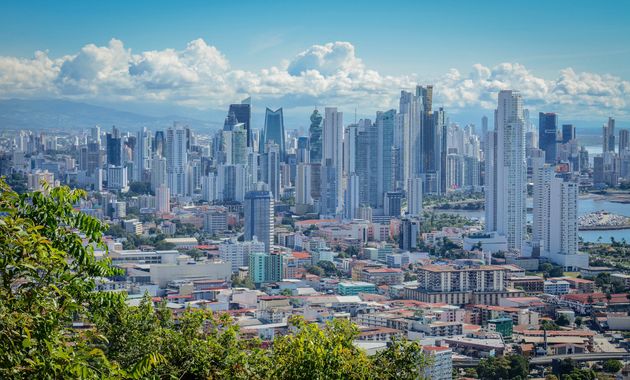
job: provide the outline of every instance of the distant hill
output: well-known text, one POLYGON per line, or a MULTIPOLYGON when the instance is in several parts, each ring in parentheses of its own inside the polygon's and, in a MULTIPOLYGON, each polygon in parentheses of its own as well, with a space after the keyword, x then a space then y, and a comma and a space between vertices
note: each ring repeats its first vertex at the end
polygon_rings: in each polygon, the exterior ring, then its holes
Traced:
POLYGON ((97 124, 104 128, 115 125, 123 130, 134 130, 143 127, 154 128, 165 128, 171 125, 175 121, 179 121, 188 125, 195 129, 216 129, 220 127, 219 123, 200 120, 177 115, 156 117, 132 112, 121 111, 117 109, 70 101, 45 99, 35 100, 9 99, 0 101, 0 129, 28 129, 35 130, 58 129, 81 129, 88 128, 97 124))

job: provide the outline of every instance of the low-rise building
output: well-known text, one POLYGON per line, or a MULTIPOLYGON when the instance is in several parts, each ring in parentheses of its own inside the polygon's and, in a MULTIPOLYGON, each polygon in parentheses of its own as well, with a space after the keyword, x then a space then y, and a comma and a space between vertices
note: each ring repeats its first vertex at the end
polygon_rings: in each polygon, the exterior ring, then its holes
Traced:
POLYGON ((569 293, 570 286, 568 282, 563 280, 545 280, 544 283, 544 293, 554 295, 563 295, 569 293))
POLYGON ((377 292, 375 284, 366 282, 358 281, 349 281, 345 282, 339 282, 337 286, 337 290, 339 294, 344 296, 351 295, 357 295, 360 293, 375 293, 377 292))

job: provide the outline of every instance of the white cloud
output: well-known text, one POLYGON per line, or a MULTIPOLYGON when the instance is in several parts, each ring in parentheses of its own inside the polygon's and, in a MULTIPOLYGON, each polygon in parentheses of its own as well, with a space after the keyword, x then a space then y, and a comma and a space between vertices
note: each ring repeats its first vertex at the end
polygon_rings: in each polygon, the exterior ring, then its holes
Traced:
MULTIPOLYGON (((290 107, 325 104, 366 110, 383 109, 396 106, 400 89, 413 87, 421 78, 414 75, 387 76, 368 68, 356 54, 355 48, 350 42, 337 42, 311 46, 291 59, 282 61, 277 65, 254 72, 233 68, 227 58, 216 48, 199 39, 189 42, 183 50, 169 49, 134 53, 119 40, 113 38, 106 46, 86 45, 76 54, 52 59, 46 52, 36 52, 33 58, 0 57, 0 98, 38 96, 67 97, 91 100, 118 100, 144 102, 168 102, 202 108, 222 107, 247 95, 252 95, 262 103, 272 102, 290 107)), ((496 93, 502 89, 517 89, 522 92, 529 107, 537 110, 554 111, 575 116, 601 116, 612 114, 618 117, 630 117, 630 82, 611 75, 574 71, 571 67, 561 70, 557 78, 549 79, 539 77, 519 63, 502 63, 492 67, 476 64, 465 74, 453 68, 435 80, 435 104, 454 110, 473 108, 493 109, 496 104, 496 93)))

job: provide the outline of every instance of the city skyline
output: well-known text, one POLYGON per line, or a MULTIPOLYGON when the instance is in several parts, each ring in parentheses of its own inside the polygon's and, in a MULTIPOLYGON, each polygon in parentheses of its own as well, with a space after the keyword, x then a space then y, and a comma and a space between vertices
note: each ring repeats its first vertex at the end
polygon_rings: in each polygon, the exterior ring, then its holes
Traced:
POLYGON ((487 3, 473 7, 462 2, 423 6, 395 3, 393 17, 356 32, 348 28, 359 20, 377 20, 375 11, 350 9, 348 5, 338 5, 338 13, 322 9, 310 10, 302 5, 261 7, 252 3, 238 10, 242 21, 264 16, 276 21, 265 33, 242 35, 253 27, 246 22, 221 34, 221 27, 229 28, 220 16, 234 10, 229 4, 209 9, 200 4, 162 8, 149 20, 114 19, 117 11, 132 15, 147 11, 143 5, 138 4, 124 8, 120 2, 90 10, 61 4, 55 13, 42 7, 32 15, 39 21, 26 30, 15 22, 26 17, 24 5, 4 5, 0 24, 4 34, 22 37, 0 42, 0 98, 38 99, 43 98, 66 99, 154 114, 183 113, 198 114, 202 110, 222 110, 228 105, 252 95, 254 114, 261 114, 267 106, 273 109, 283 107, 288 117, 302 116, 306 126, 313 107, 337 107, 348 115, 370 116, 396 106, 400 89, 411 90, 417 84, 433 83, 436 87, 434 107, 445 107, 461 122, 476 122, 483 115, 491 115, 497 91, 510 88, 519 89, 528 101, 526 105, 532 112, 556 112, 562 121, 588 120, 596 125, 609 116, 615 117, 621 125, 630 121, 630 74, 624 62, 630 51, 619 48, 621 36, 630 32, 616 14, 625 6, 599 6, 595 15, 588 8, 539 4, 539 9, 548 10, 550 14, 519 10, 544 25, 522 31, 509 21, 515 9, 498 9, 497 4, 487 3), (404 27, 411 16, 400 14, 402 5, 411 7, 409 13, 426 20, 426 27, 434 26, 436 12, 446 12, 449 17, 449 27, 421 35, 420 28, 408 28, 408 34, 395 33, 386 26, 404 27), (86 23, 98 9, 101 23, 112 18, 111 28, 96 29, 86 23), (312 32, 304 27, 310 11, 316 24, 320 13, 331 17, 312 32), (585 22, 588 15, 593 27, 585 31, 570 27, 571 22, 585 22), (408 48, 415 37, 432 49, 408 48), (49 35, 43 29, 52 23, 65 26, 49 35), (157 27, 160 21, 168 22, 174 33, 167 33, 157 27), (470 11, 448 13, 456 5, 470 11), (509 32, 507 37, 495 32, 502 27, 509 32), (547 20, 555 14, 565 14, 568 18, 560 17, 547 20), (202 14, 213 22, 201 23, 202 14), (483 27, 485 22, 493 22, 494 28, 483 27), (139 27, 147 27, 145 33, 136 33, 139 27), (178 16, 191 20, 188 26, 178 16), (193 8, 199 15, 190 16, 193 8))

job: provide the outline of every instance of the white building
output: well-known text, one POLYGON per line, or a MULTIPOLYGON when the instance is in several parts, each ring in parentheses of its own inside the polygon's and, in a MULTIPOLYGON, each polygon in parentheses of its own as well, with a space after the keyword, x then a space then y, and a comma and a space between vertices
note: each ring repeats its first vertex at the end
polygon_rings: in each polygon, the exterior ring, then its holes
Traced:
POLYGON ((412 178, 407 181, 407 211, 410 216, 422 216, 423 188, 423 178, 412 178))
POLYGON ((128 175, 126 167, 114 166, 109 166, 107 170, 107 188, 110 190, 125 192, 128 190, 128 175))
POLYGON ((239 267, 249 266, 249 257, 250 253, 265 253, 265 244, 255 239, 251 241, 239 242, 235 239, 231 239, 221 243, 219 246, 220 257, 222 261, 229 262, 231 265, 231 269, 233 273, 238 272, 239 267))
POLYGON ((151 187, 154 192, 161 185, 167 185, 167 162, 165 158, 160 157, 156 157, 151 160, 151 175, 150 177, 151 187))
POLYGON ((322 133, 322 168, 321 172, 322 176, 321 183, 323 192, 321 201, 322 213, 328 215, 335 215, 340 213, 343 207, 343 190, 342 185, 343 163, 343 112, 338 112, 336 107, 326 107, 322 133))
POLYGON ((533 247, 539 252, 540 256, 547 257, 553 262, 568 269, 573 269, 588 266, 588 255, 578 253, 578 202, 579 186, 578 182, 564 176, 556 174, 553 166, 545 165, 534 168, 533 247))
POLYGON ((170 213, 170 190, 165 184, 161 184, 156 190, 157 208, 158 213, 170 213))
POLYGON ((312 204, 311 191, 311 165, 307 163, 302 163, 297 165, 296 170, 295 189, 296 187, 296 204, 307 205, 312 204))
POLYGON ((569 282, 562 280, 545 280, 544 283, 544 293, 554 295, 558 295, 569 294, 570 286, 569 282))
POLYGON ((498 100, 498 107, 495 113, 495 129, 486 136, 487 145, 486 154, 486 200, 485 219, 487 232, 495 231, 507 237, 509 249, 522 250, 526 231, 526 220, 527 168, 525 156, 525 125, 523 115, 523 105, 522 98, 519 92, 510 90, 499 91, 498 100))
POLYGON ((179 124, 175 123, 173 127, 167 129, 167 164, 168 184, 171 191, 174 196, 183 196, 187 195, 187 173, 188 165, 187 142, 187 129, 179 124))
POLYGON ((452 379, 452 375, 453 353, 451 349, 447 347, 429 346, 423 346, 422 349, 423 353, 427 354, 431 359, 431 365, 425 369, 425 375, 427 379, 436 380, 448 380, 452 379))

